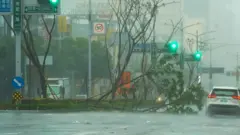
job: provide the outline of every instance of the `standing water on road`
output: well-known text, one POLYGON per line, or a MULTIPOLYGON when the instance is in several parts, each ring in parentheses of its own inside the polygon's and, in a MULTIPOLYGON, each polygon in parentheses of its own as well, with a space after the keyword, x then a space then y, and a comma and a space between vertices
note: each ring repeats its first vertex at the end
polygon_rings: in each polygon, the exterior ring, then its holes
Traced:
POLYGON ((0 135, 68 135, 136 135, 204 135, 239 135, 240 130, 239 127, 240 119, 229 117, 223 117, 209 118, 203 115, 173 115, 154 113, 156 114, 146 113, 120 113, 116 112, 108 113, 95 113, 91 112, 85 113, 49 113, 27 112, 22 112, 19 111, 15 112, 4 112, 0 113, 0 135))

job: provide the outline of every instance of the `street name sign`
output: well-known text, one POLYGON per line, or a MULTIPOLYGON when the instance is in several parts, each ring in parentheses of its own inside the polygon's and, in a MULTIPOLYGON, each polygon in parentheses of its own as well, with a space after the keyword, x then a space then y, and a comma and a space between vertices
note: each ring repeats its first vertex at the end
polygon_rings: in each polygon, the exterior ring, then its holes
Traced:
POLYGON ((225 73, 224 68, 225 67, 211 67, 213 68, 206 67, 202 67, 201 69, 201 73, 209 73, 211 68, 211 73, 214 74, 221 73, 225 73))
POLYGON ((0 15, 8 15, 12 14, 12 0, 0 0, 0 15))
POLYGON ((13 9, 14 7, 13 12, 13 27, 16 32, 21 32, 22 22, 22 9, 21 11, 22 5, 22 0, 13 0, 13 9))
POLYGON ((55 15, 53 14, 57 15, 60 14, 61 0, 60 3, 56 6, 51 6, 39 5, 37 1, 38 0, 23 0, 24 4, 23 2, 23 12, 25 15, 44 14, 52 14, 55 15))

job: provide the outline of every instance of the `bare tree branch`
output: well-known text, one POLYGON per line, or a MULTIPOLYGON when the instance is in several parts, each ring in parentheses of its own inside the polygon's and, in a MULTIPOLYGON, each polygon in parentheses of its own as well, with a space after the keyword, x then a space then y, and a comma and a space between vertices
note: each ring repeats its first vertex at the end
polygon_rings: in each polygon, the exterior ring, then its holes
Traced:
POLYGON ((6 23, 11 30, 14 34, 15 36, 16 34, 16 33, 11 25, 11 24, 7 19, 5 15, 2 15, 3 18, 6 23))
POLYGON ((42 67, 43 72, 45 69, 45 65, 46 59, 50 49, 52 38, 52 33, 55 26, 56 21, 56 17, 54 14, 53 22, 51 28, 49 29, 47 24, 45 20, 43 15, 41 15, 41 18, 44 24, 46 30, 49 37, 48 43, 47 44, 47 48, 45 52, 42 66, 42 67))

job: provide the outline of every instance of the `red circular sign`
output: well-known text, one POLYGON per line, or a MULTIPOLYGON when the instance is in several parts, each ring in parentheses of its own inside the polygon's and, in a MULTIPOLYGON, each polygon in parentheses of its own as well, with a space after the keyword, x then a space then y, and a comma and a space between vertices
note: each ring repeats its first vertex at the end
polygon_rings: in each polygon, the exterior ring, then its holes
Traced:
POLYGON ((101 32, 105 29, 104 28, 103 24, 96 24, 94 29, 95 29, 96 32, 101 32))

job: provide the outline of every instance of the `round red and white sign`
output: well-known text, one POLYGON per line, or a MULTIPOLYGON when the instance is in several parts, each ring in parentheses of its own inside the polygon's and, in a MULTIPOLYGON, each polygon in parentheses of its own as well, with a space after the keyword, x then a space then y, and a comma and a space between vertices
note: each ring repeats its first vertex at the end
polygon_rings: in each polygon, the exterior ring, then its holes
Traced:
POLYGON ((104 28, 103 24, 96 24, 94 30, 95 28, 95 31, 99 32, 103 32, 104 28))
POLYGON ((95 34, 104 34, 105 32, 105 25, 106 24, 102 23, 97 22, 99 23, 94 23, 93 28, 94 26, 93 30, 95 34))

